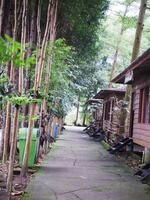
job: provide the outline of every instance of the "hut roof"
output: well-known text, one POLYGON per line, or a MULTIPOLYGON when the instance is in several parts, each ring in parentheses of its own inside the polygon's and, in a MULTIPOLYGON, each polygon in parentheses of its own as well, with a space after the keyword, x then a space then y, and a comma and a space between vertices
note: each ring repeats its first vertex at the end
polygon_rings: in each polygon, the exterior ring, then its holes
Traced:
POLYGON ((140 74, 142 72, 150 72, 150 48, 148 49, 146 50, 148 51, 146 51, 140 56, 131 63, 128 67, 112 80, 112 82, 119 83, 131 83, 133 81, 133 77, 134 73, 136 73, 140 74))
POLYGON ((102 102, 98 99, 89 99, 86 103, 90 105, 95 104, 101 104, 102 102))
POLYGON ((116 95, 122 95, 120 94, 124 95, 126 91, 126 89, 122 88, 105 88, 107 89, 103 89, 98 92, 93 98, 96 99, 103 99, 109 95, 115 96, 116 95))

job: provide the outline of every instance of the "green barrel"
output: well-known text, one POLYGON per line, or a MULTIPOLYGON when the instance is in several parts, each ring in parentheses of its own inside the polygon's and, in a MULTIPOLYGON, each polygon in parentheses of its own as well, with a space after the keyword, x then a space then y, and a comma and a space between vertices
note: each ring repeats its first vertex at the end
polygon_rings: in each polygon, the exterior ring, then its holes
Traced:
MULTIPOLYGON (((28 164, 28 167, 32 167, 34 165, 37 152, 37 150, 39 142, 38 143, 39 139, 39 130, 40 129, 34 128, 32 134, 32 141, 30 149, 28 164)), ((28 128, 20 128, 19 131, 19 162, 21 166, 22 164, 23 158, 25 149, 26 139, 28 128)))

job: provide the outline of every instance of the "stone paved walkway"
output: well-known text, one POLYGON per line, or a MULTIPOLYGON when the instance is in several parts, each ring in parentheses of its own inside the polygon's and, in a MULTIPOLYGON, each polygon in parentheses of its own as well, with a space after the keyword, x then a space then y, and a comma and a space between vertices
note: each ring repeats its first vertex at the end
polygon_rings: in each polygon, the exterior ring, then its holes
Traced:
POLYGON ((95 142, 90 138, 86 135, 82 133, 82 129, 73 127, 66 127, 66 131, 64 133, 60 138, 55 145, 53 149, 49 154, 41 169, 32 180, 27 190, 30 194, 30 200, 150 200, 150 192, 145 184, 144 185, 134 177, 128 167, 123 165, 117 161, 116 162, 115 156, 111 155, 103 149, 103 148, 100 144, 95 142))

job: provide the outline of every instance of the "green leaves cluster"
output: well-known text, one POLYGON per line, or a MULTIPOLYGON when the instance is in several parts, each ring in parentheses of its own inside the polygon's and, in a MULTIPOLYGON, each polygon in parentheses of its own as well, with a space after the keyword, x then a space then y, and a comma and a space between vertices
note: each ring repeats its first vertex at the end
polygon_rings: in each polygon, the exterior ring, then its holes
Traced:
POLYGON ((126 30, 131 28, 135 28, 136 26, 137 21, 136 17, 130 16, 132 17, 126 16, 124 17, 120 16, 120 21, 123 25, 123 29, 126 30))
MULTIPOLYGON (((56 68, 53 64, 52 73, 52 77, 51 88, 53 88, 51 92, 52 95, 61 97, 63 106, 66 113, 70 109, 72 105, 76 104, 78 95, 82 95, 80 97, 87 98, 97 92, 98 87, 103 84, 103 80, 100 75, 101 69, 99 66, 95 66, 96 60, 102 46, 99 40, 99 33, 100 25, 105 17, 105 12, 108 7, 109 1, 101 0, 79 0, 73 1, 65 0, 59 2, 58 17, 58 27, 57 38, 64 38, 67 44, 73 48, 69 50, 71 51, 71 57, 67 56, 67 60, 63 63, 63 67, 57 68, 60 69, 56 72, 56 68)), ((58 60, 54 58, 53 60, 57 62, 58 60)))
POLYGON ((48 90, 46 97, 47 102, 50 109, 53 108, 52 111, 55 115, 60 116, 65 116, 68 111, 73 104, 74 100, 73 98, 74 96, 74 92, 72 89, 72 80, 70 74, 71 70, 74 66, 74 62, 73 58, 74 50, 71 46, 67 45, 65 39, 60 38, 56 40, 53 44, 49 43, 47 49, 46 53, 46 57, 44 71, 42 79, 41 86, 40 90, 42 91, 44 87, 46 71, 47 65, 49 64, 49 60, 50 58, 52 63, 51 67, 50 76, 50 80, 48 90), (61 102, 58 109, 55 106, 55 101, 58 100, 59 98, 61 102))
POLYGON ((27 96, 23 95, 21 96, 13 96, 7 99, 14 105, 17 106, 21 106, 29 103, 29 100, 27 96))
POLYGON ((97 55, 99 49, 99 45, 97 45, 98 37, 97 31, 98 31, 101 21, 104 18, 105 14, 106 9, 107 11, 109 1, 105 0, 75 0, 77 1, 63 0, 65 1, 60 1, 58 13, 59 13, 58 18, 58 37, 64 37, 69 45, 73 46, 76 50, 77 55, 76 58, 78 61, 81 60, 85 60, 89 61, 94 59, 93 58, 97 55))
POLYGON ((14 41, 14 39, 7 35, 5 35, 4 38, 0 37, 0 63, 3 67, 9 61, 11 61, 15 67, 30 67, 30 66, 35 64, 36 60, 36 56, 34 51, 29 57, 23 58, 23 54, 26 52, 29 47, 29 45, 27 44, 25 45, 25 49, 23 50, 20 42, 14 41))
POLYGON ((35 101, 40 101, 38 100, 40 99, 36 100, 30 96, 25 95, 19 96, 21 95, 18 95, 16 90, 10 81, 5 71, 5 67, 8 62, 11 62, 12 66, 17 67, 29 67, 36 64, 36 56, 34 51, 30 56, 24 58, 23 56, 23 52, 24 53, 28 51, 29 46, 27 43, 25 46, 24 52, 22 50, 21 44, 19 42, 12 40, 14 39, 7 35, 5 35, 4 38, 0 37, 0 63, 1 67, 0 82, 0 96, 2 100, 7 100, 11 102, 13 104, 17 106, 21 106, 32 102, 35 101))

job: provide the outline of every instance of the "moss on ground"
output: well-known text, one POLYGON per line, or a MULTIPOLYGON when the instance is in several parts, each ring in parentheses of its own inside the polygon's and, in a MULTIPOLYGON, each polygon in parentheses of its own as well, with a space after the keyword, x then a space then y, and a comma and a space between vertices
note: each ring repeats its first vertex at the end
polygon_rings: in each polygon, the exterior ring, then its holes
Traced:
POLYGON ((21 200, 30 200, 30 194, 28 192, 24 192, 22 196, 21 200))
POLYGON ((150 194, 150 185, 147 185, 144 189, 147 194, 150 194))
POLYGON ((110 145, 104 141, 101 141, 101 143, 106 150, 108 150, 110 147, 110 145))

